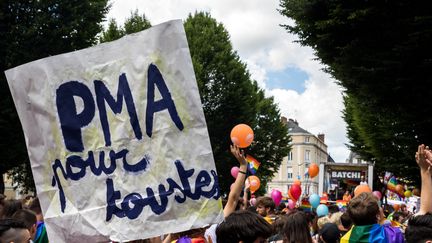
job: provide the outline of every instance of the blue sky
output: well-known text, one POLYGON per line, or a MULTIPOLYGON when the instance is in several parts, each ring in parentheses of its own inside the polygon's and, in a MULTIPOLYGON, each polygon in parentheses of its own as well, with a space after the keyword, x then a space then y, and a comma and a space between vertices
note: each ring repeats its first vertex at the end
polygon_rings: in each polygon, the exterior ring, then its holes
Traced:
POLYGON ((305 90, 305 82, 308 78, 307 73, 297 68, 293 67, 288 67, 283 70, 277 71, 271 71, 267 73, 266 88, 270 89, 289 89, 297 91, 299 93, 303 93, 305 90))

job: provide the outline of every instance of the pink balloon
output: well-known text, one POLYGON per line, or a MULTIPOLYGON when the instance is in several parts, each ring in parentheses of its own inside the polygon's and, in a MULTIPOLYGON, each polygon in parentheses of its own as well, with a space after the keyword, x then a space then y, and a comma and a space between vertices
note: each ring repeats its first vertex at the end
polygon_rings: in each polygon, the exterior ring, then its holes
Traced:
POLYGON ((278 190, 272 190, 271 196, 277 207, 280 203, 282 198, 282 193, 278 190))
POLYGON ((250 204, 253 206, 257 205, 256 204, 256 198, 251 198, 250 200, 250 204))
POLYGON ((374 191, 372 192, 374 196, 376 196, 380 201, 382 197, 382 195, 380 191, 379 191, 374 191))
POLYGON ((239 167, 235 166, 231 168, 231 175, 235 178, 237 178, 239 171, 239 167))
POLYGON ((295 202, 293 200, 289 199, 288 202, 288 208, 290 209, 294 209, 295 207, 295 202))

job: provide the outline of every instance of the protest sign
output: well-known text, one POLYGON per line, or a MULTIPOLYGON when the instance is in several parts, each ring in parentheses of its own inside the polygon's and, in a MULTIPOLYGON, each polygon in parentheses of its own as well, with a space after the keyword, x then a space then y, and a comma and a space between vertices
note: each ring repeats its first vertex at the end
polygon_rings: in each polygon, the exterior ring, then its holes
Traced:
POLYGON ((23 128, 37 191, 43 211, 50 242, 100 242, 109 240, 122 241, 142 239, 169 233, 182 231, 221 221, 222 216, 219 187, 205 120, 182 22, 178 20, 165 23, 115 41, 86 49, 38 60, 6 71, 6 75, 23 128))

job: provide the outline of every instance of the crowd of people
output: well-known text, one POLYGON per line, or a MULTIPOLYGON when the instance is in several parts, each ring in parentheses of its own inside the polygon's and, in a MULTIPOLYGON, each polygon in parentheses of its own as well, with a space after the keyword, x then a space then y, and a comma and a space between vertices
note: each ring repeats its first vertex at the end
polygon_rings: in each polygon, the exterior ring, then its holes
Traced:
MULTIPOLYGON (((240 171, 232 187, 224 206, 224 218, 223 222, 206 227, 133 242, 166 243, 170 242, 187 243, 259 243, 263 242, 290 243, 318 243, 385 242, 432 243, 432 151, 427 147, 420 145, 415 156, 420 170, 421 180, 420 210, 415 214, 409 213, 403 206, 400 211, 386 215, 386 210, 379 202, 378 198, 371 193, 364 192, 352 198, 343 213, 337 205, 329 205, 329 214, 318 217, 314 212, 305 212, 298 208, 291 209, 282 203, 277 207, 271 197, 260 197, 256 199, 255 205, 250 205, 247 195, 248 185, 245 185, 247 164, 244 154, 237 146, 231 146, 231 152, 239 162, 240 171)), ((24 201, 1 198, 0 203, 0 243, 43 242, 48 242, 47 236, 39 203, 37 198, 24 201)))

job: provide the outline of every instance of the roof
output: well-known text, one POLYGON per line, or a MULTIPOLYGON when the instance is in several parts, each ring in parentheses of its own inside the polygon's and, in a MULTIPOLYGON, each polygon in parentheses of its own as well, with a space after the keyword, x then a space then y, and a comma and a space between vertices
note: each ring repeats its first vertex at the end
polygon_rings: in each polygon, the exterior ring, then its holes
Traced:
POLYGON ((304 129, 299 126, 297 121, 293 120, 294 119, 289 119, 287 123, 288 127, 289 134, 290 133, 304 133, 313 135, 311 133, 304 129))

